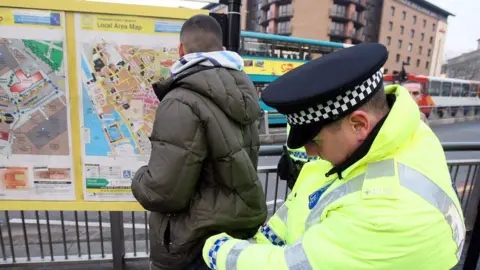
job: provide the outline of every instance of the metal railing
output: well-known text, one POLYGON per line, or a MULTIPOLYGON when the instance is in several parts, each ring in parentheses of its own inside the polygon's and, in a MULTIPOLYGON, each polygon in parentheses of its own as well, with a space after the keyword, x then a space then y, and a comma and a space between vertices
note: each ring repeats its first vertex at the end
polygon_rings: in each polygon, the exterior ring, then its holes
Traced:
MULTIPOLYGON (((40 263, 73 262, 113 261, 115 269, 123 269, 124 261, 148 258, 150 244, 148 222, 149 212, 116 212, 56 211, 3 211, 3 215, 0 214, 0 246, 1 250, 0 265, 21 266, 40 263)), ((466 219, 467 228, 470 232, 474 227, 473 236, 480 237, 478 228, 480 221, 475 224, 480 193, 480 185, 476 185, 480 179, 480 158, 472 160, 448 160, 452 180, 456 187, 466 219)), ((286 182, 279 179, 276 173, 276 166, 259 166, 258 171, 264 190, 270 216, 285 202, 290 190, 286 187, 286 182)), ((464 269, 475 269, 466 267, 477 262, 480 244, 478 240, 475 244, 465 245, 462 261, 465 261, 464 269)), ((443 143, 444 151, 480 151, 480 143, 443 143)), ((261 146, 260 156, 278 156, 282 151, 281 146, 261 146)))

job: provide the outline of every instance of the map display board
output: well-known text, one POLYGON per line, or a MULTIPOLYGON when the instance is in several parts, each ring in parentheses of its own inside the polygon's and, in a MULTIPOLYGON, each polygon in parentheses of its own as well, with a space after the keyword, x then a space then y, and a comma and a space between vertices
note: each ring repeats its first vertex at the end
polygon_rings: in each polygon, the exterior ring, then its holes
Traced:
POLYGON ((76 200, 75 193, 71 144, 70 120, 65 32, 65 14, 60 12, 19 9, 0 8, 0 171, 0 200, 76 200))
POLYGON ((169 76, 169 69, 178 57, 179 32, 184 20, 165 20, 141 17, 89 14, 75 14, 75 28, 77 54, 78 88, 80 98, 81 122, 82 129, 81 136, 84 190, 84 199, 96 201, 135 201, 130 189, 131 179, 139 167, 147 164, 151 152, 149 137, 151 133, 156 109, 159 103, 151 84, 169 76))

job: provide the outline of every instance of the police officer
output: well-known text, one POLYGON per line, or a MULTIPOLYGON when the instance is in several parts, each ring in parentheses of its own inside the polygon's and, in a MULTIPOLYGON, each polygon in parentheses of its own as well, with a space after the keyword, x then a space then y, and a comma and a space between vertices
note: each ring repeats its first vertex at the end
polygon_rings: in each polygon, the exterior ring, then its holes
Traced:
MULTIPOLYGON (((302 168, 307 162, 319 160, 318 156, 309 157, 306 152, 304 147, 293 149, 288 148, 288 145, 283 145, 283 153, 281 156, 277 165, 277 172, 280 179, 287 181, 287 185, 291 190, 295 184, 299 174, 302 168)), ((287 137, 290 131, 290 126, 287 122, 287 137)))
POLYGON ((224 233, 210 237, 204 246, 203 257, 210 269, 276 269, 450 269, 458 263, 465 240, 465 225, 459 201, 455 194, 441 144, 431 129, 421 121, 418 108, 406 89, 398 85, 383 87, 383 76, 380 70, 387 58, 387 49, 381 44, 361 44, 323 56, 297 68, 276 80, 263 93, 264 102, 287 116, 291 130, 286 144, 293 149, 304 146, 309 155, 318 155, 329 163, 307 163, 302 170, 297 183, 284 204, 250 241, 235 239, 224 233))

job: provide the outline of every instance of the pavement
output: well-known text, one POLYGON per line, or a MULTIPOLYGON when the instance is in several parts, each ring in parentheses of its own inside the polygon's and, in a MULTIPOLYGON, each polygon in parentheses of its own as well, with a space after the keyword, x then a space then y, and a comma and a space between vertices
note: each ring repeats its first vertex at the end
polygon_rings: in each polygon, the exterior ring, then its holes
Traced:
MULTIPOLYGON (((55 257, 56 261, 63 260, 66 253, 70 259, 79 258, 79 254, 82 260, 88 257, 89 253, 96 258, 103 250, 104 254, 111 254, 110 219, 108 212, 78 212, 76 217, 74 212, 60 212, 56 211, 48 212, 48 225, 46 211, 38 212, 38 226, 35 212, 24 212, 25 227, 22 226, 22 217, 21 212, 11 211, 7 214, 10 222, 11 242, 6 222, 7 217, 4 213, 0 213, 0 241, 0 267, 11 258, 12 254, 10 243, 13 242, 14 252, 18 262, 26 262, 27 253, 36 260, 43 254, 47 261, 52 253, 55 257), (60 222, 63 214, 64 222, 60 222), (26 232, 27 238, 23 237, 26 232), (6 257, 7 261, 1 260, 6 257)), ((124 212, 125 247, 127 253, 137 252, 140 257, 145 257, 150 244, 145 237, 148 220, 145 212, 124 212)), ((442 125, 431 127, 442 142, 480 142, 480 122, 464 122, 450 125, 442 125)), ((276 181, 276 173, 260 174, 261 181, 266 191, 266 196, 270 214, 283 203, 287 193, 285 181, 276 181)), ((67 264, 61 263, 45 265, 37 264, 33 266, 23 265, 19 267, 7 267, 10 269, 113 269, 111 262, 97 262, 86 264, 67 264)), ((480 152, 456 152, 454 153, 446 153, 447 159, 480 159, 480 152)), ((143 260, 129 261, 126 269, 148 269, 147 261, 143 260)), ((279 157, 260 157, 259 166, 273 166, 277 164, 279 157)), ((464 168, 459 171, 457 176, 458 182, 457 187, 466 186, 468 171, 464 168)))

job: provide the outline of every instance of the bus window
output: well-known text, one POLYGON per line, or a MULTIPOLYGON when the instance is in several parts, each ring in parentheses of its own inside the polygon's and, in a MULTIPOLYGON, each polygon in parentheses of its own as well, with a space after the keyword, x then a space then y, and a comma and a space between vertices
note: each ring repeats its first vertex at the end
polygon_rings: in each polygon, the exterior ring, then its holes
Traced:
POLYGON ((452 96, 457 97, 461 95, 461 84, 459 83, 454 83, 452 89, 452 96))
POLYGON ((429 83, 428 94, 428 95, 433 96, 439 96, 441 91, 441 82, 437 81, 432 81, 429 83))
POLYGON ((442 85, 442 89, 441 96, 450 96, 451 94, 452 83, 448 82, 443 82, 442 85))
POLYGON ((462 84, 462 89, 461 96, 463 97, 467 97, 469 95, 470 85, 468 84, 462 84))
POLYGON ((477 92, 478 86, 477 84, 471 84, 470 89, 469 96, 471 97, 475 97, 477 96, 477 92))
POLYGON ((394 83, 390 81, 384 81, 384 87, 389 86, 387 85, 391 85, 394 83))
POLYGON ((270 44, 265 41, 259 39, 253 38, 243 38, 242 36, 242 40, 241 42, 242 48, 240 49, 240 53, 242 54, 256 56, 262 56, 264 57, 269 55, 272 51, 272 44, 270 44))

